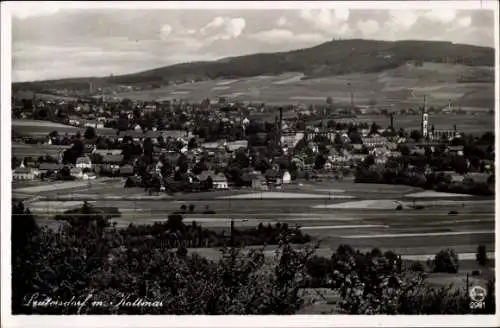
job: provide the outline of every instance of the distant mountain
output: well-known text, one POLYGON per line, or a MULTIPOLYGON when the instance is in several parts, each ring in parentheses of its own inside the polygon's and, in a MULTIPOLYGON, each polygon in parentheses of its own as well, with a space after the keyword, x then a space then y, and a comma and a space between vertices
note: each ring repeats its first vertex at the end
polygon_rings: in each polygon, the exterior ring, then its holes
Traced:
POLYGON ((447 42, 425 41, 380 41, 356 39, 331 41, 309 48, 280 53, 258 54, 227 58, 215 61, 186 63, 169 66, 132 74, 99 78, 78 78, 36 82, 13 83, 13 90, 24 88, 37 89, 62 87, 69 88, 88 87, 88 81, 104 85, 123 84, 127 85, 156 84, 160 85, 169 82, 213 79, 220 78, 248 77, 262 75, 275 75, 287 72, 301 72, 308 78, 356 73, 373 73, 397 67, 410 61, 421 62, 457 63, 469 66, 494 66, 494 48, 476 46, 447 42))

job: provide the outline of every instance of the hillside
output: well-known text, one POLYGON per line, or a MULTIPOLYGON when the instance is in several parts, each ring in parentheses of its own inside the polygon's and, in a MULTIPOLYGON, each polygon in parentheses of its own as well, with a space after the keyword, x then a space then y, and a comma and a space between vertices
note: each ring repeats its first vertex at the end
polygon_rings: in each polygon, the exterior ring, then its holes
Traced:
POLYGON ((277 75, 288 72, 298 72, 304 74, 306 78, 312 78, 360 73, 376 73, 395 68, 405 64, 409 61, 444 63, 454 63, 469 66, 494 66, 494 49, 447 42, 421 41, 399 41, 395 42, 353 39, 331 41, 310 48, 286 52, 265 54, 257 54, 228 58, 211 62, 201 62, 187 63, 164 67, 133 74, 100 78, 81 78, 13 84, 14 90, 26 88, 37 89, 65 87, 66 88, 86 88, 89 80, 102 85, 124 84, 131 85, 150 84, 164 85, 168 82, 212 79, 223 78, 235 78, 252 77, 262 75, 277 75))

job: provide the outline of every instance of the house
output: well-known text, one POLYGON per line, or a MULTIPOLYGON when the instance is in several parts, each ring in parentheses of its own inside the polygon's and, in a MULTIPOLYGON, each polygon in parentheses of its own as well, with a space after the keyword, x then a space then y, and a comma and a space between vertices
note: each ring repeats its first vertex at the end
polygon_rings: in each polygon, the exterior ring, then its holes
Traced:
POLYGON ((222 189, 228 189, 228 181, 225 175, 221 173, 219 173, 213 177, 213 188, 221 190, 222 189))
POLYGON ((76 161, 76 167, 79 168, 83 169, 87 168, 88 169, 92 168, 92 163, 89 157, 88 156, 84 156, 82 157, 78 157, 76 161))
POLYGON ((33 168, 19 167, 13 171, 13 173, 12 177, 14 181, 20 181, 33 180, 39 175, 39 171, 37 169, 33 168))
POLYGON ((81 122, 80 124, 80 118, 77 116, 69 116, 68 119, 68 124, 74 126, 80 126, 81 122))
POLYGON ((124 156, 120 154, 121 155, 107 155, 103 156, 103 158, 102 162, 105 164, 120 164, 123 160, 124 156))
POLYGON ((363 137, 361 138, 363 145, 367 146, 368 147, 377 147, 386 146, 388 142, 388 139, 384 137, 379 136, 377 137, 363 137))
POLYGON ((248 148, 248 141, 246 140, 238 140, 240 141, 235 141, 226 143, 225 146, 228 152, 233 152, 241 148, 246 149, 248 148))
POLYGON ((103 158, 102 163, 108 166, 112 169, 119 169, 120 165, 123 161, 124 156, 122 155, 104 155, 103 158))
POLYGON ((64 166, 63 164, 51 163, 41 163, 39 166, 39 172, 42 173, 54 172, 55 173, 59 172, 64 166))
POLYGON ((93 153, 96 154, 97 154, 103 157, 107 155, 121 155, 122 153, 122 149, 95 149, 93 153))
POLYGON ((289 172, 287 171, 286 170, 283 174, 282 181, 283 184, 287 184, 291 183, 291 176, 289 172))

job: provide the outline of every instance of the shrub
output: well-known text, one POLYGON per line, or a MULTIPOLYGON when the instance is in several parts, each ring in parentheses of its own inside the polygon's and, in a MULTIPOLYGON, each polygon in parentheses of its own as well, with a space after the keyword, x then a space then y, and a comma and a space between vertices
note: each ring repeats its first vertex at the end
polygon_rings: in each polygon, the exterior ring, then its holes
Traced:
POLYGON ((450 249, 446 249, 441 251, 437 254, 432 262, 432 267, 434 272, 457 273, 459 268, 459 260, 457 255, 454 250, 450 249))
POLYGON ((472 276, 475 277, 481 276, 481 271, 479 270, 473 270, 471 273, 472 276))
POLYGON ((457 211, 453 211, 453 210, 449 212, 448 215, 456 215, 459 213, 457 211))
POLYGON ((477 261, 479 265, 484 266, 488 263, 489 260, 488 260, 486 248, 484 245, 479 245, 477 250, 476 257, 476 261, 477 261))
POLYGON ((191 204, 189 206, 189 213, 193 213, 195 208, 195 205, 191 204))
POLYGON ((395 210, 400 211, 403 209, 402 205, 401 204, 397 205, 397 206, 395 210))

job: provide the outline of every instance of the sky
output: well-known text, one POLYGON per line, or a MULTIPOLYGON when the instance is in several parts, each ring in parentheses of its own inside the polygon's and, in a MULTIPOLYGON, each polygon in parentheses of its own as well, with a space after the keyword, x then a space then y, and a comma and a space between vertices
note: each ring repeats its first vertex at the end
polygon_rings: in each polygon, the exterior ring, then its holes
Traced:
POLYGON ((132 73, 183 62, 216 60, 221 58, 256 53, 285 51, 309 47, 335 39, 358 38, 384 40, 439 40, 494 47, 494 12, 490 10, 459 10, 443 8, 429 10, 387 9, 349 9, 344 7, 335 9, 318 8, 314 9, 267 9, 263 10, 247 9, 133 9, 60 9, 41 6, 36 8, 21 7, 12 11, 12 81, 16 82, 75 77, 105 76, 132 73))

